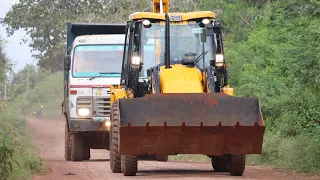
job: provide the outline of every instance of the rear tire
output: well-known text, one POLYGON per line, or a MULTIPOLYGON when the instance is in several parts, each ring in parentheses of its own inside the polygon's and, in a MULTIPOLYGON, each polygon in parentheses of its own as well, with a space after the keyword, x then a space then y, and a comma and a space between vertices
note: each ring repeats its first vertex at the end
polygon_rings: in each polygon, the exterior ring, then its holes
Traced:
POLYGON ((168 156, 156 156, 156 160, 162 162, 167 162, 168 160, 168 156))
POLYGON ((245 169, 246 155, 231 155, 230 160, 230 169, 229 171, 231 176, 242 176, 245 169))
POLYGON ((113 173, 121 173, 121 156, 119 155, 118 144, 118 139, 119 125, 118 127, 119 121, 119 116, 118 103, 116 102, 112 105, 111 112, 111 120, 112 126, 111 124, 110 139, 109 145, 110 149, 110 166, 113 173))
POLYGON ((229 155, 224 155, 220 156, 212 157, 211 160, 213 169, 217 172, 228 172, 229 170, 229 155))
POLYGON ((90 160, 91 155, 90 152, 90 148, 83 148, 83 160, 90 160))
POLYGON ((70 140, 68 125, 67 121, 66 120, 65 127, 65 155, 64 153, 65 160, 70 161, 71 159, 71 150, 72 146, 70 140))
POLYGON ((77 133, 73 133, 72 136, 72 142, 71 157, 72 161, 82 161, 83 159, 83 143, 82 134, 77 133))
POLYGON ((137 172, 138 165, 138 161, 136 156, 124 155, 122 155, 121 158, 121 169, 124 176, 135 176, 137 172))

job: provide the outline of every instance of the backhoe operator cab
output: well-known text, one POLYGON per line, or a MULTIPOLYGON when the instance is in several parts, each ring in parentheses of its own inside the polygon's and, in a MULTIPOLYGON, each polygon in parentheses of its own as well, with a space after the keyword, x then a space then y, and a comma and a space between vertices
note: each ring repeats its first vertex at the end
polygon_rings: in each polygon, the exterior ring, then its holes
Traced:
MULTIPOLYGON (((121 83, 128 85, 134 88, 135 84, 130 83, 138 81, 131 81, 130 78, 135 77, 130 74, 139 71, 139 76, 140 82, 147 79, 148 75, 154 68, 158 68, 165 65, 165 68, 169 68, 177 64, 191 66, 195 66, 202 72, 206 71, 208 75, 212 76, 210 80, 215 81, 216 86, 208 87, 211 92, 220 92, 220 89, 228 84, 228 76, 226 68, 224 65, 224 57, 220 26, 219 21, 214 21, 215 15, 211 12, 203 11, 205 12, 170 14, 168 16, 168 22, 171 26, 166 37, 165 27, 166 22, 163 14, 143 13, 132 14, 127 24, 126 37, 123 68, 122 72, 121 83)), ((155 91, 164 92, 166 89, 152 89, 155 91)), ((142 94, 137 96, 143 96, 143 91, 142 94)), ((199 92, 197 89, 195 92, 199 92)))
POLYGON ((64 102, 62 103, 63 113, 66 118, 65 145, 65 159, 75 161, 90 160, 90 149, 109 149, 110 108, 110 85, 116 84, 120 84, 121 68, 125 35, 125 24, 103 24, 69 23, 67 26, 67 54, 64 61, 64 102))

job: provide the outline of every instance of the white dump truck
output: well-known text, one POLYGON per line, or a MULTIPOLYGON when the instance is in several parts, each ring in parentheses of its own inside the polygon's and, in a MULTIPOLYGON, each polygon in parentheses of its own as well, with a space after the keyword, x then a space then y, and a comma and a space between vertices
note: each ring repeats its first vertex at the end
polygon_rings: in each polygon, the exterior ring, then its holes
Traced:
POLYGON ((123 50, 125 39, 125 31, 126 25, 118 24, 97 24, 75 23, 67 23, 67 46, 66 55, 64 59, 64 100, 62 104, 62 112, 66 118, 65 133, 65 159, 75 161, 90 160, 90 149, 105 149, 109 150, 110 110, 110 86, 115 85, 120 83, 121 69, 123 57, 123 50))

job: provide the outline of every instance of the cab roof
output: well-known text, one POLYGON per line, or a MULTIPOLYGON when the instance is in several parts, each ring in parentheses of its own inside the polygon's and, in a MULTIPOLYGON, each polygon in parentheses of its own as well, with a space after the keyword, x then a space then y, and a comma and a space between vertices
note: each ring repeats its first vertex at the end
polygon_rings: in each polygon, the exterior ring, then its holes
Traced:
MULTIPOLYGON (((213 12, 209 11, 196 11, 196 12, 178 13, 168 13, 169 17, 172 15, 179 15, 182 17, 182 21, 184 21, 201 18, 210 18, 214 19, 215 18, 215 14, 213 12)), ((165 14, 156 13, 150 12, 138 12, 131 14, 129 17, 130 20, 143 19, 150 19, 165 20, 165 14)))

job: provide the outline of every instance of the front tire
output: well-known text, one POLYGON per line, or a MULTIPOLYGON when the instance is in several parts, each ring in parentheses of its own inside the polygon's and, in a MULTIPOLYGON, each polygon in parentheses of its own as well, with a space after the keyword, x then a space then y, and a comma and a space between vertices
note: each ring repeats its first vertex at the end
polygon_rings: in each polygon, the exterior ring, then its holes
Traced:
POLYGON ((71 138, 69 134, 70 134, 68 127, 68 124, 66 120, 65 127, 65 155, 64 153, 65 160, 70 161, 71 159, 71 150, 72 146, 71 142, 71 138))
POLYGON ((90 160, 91 155, 90 152, 90 148, 83 148, 83 160, 90 160))
POLYGON ((245 169, 246 155, 231 155, 230 160, 230 171, 229 169, 230 175, 235 176, 242 176, 244 172, 245 169))
POLYGON ((126 155, 122 155, 121 158, 121 169, 124 176, 135 176, 137 172, 138 166, 138 161, 136 156, 126 155))
POLYGON ((109 144, 110 150, 110 166, 113 173, 121 173, 121 157, 119 153, 118 144, 119 134, 118 136, 119 128, 119 114, 118 103, 116 102, 112 105, 111 112, 111 123, 110 140, 109 144))
POLYGON ((77 133, 73 133, 72 136, 72 142, 71 157, 72 161, 82 161, 83 159, 83 141, 82 134, 77 133))

